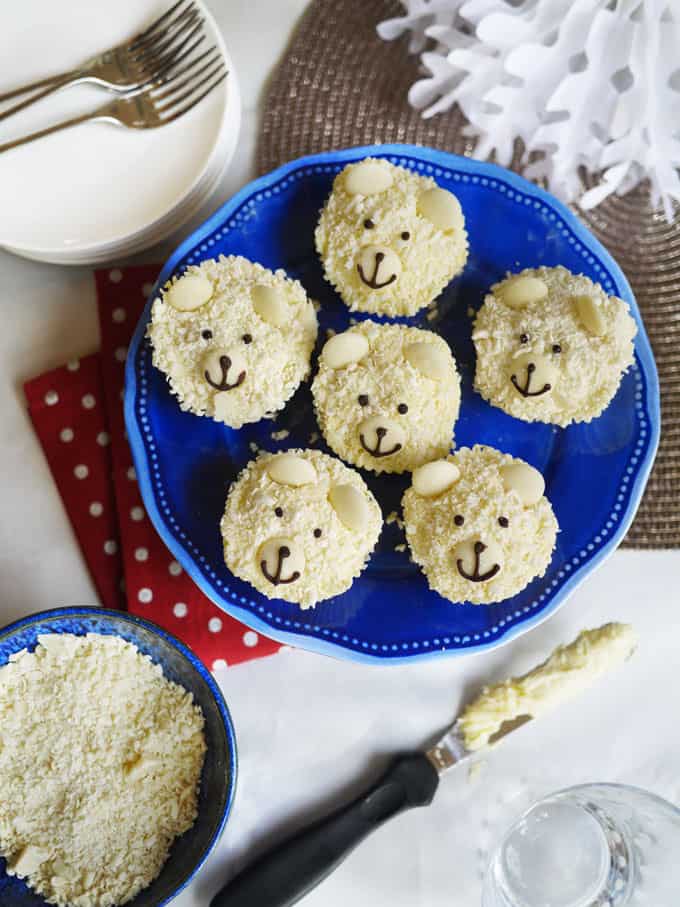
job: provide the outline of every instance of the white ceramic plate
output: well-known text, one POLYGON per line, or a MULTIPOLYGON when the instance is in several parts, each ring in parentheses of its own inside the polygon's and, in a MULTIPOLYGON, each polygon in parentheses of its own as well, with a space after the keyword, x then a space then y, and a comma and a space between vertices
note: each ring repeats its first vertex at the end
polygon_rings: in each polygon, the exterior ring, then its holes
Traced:
MULTIPOLYGON (((233 153, 240 116, 238 94, 232 66, 215 22, 203 6, 206 19, 204 47, 217 43, 224 55, 231 74, 227 81, 185 117, 163 128, 152 130, 129 130, 101 123, 87 124, 54 135, 3 155, 0 161, 0 244, 21 255, 54 261, 80 263, 115 257, 156 241, 175 229, 200 206, 233 153)), ((4 24, 0 44, 0 85, 8 88, 76 65, 86 57, 133 35, 169 7, 171 0, 117 0, 114 16, 102 16, 101 7, 86 0, 71 0, 57 4, 50 0, 23 0, 4 24)), ((98 88, 82 85, 63 91, 0 124, 0 141, 100 105, 106 97, 98 88)))

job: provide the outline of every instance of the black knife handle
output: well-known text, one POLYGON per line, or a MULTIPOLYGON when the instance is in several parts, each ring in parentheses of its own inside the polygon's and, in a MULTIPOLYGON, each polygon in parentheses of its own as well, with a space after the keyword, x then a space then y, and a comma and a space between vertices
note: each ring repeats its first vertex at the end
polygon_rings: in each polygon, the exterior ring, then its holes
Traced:
POLYGON ((290 907, 330 874, 357 844, 388 819, 410 808, 430 804, 440 781, 436 770, 423 754, 415 754, 398 758, 376 785, 352 803, 308 827, 267 853, 228 883, 212 900, 211 907, 290 907))

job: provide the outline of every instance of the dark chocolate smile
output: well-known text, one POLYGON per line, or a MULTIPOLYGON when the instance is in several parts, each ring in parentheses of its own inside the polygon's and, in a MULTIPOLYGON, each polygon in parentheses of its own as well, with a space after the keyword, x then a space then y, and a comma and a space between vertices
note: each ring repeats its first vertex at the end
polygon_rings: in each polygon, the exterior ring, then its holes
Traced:
POLYGON ((268 581, 274 585, 285 584, 291 583, 300 578, 300 571, 294 571, 288 579, 281 578, 281 574, 283 566, 284 559, 290 556, 290 549, 285 545, 278 548, 278 560, 276 572, 273 576, 268 572, 267 564, 266 560, 262 560, 260 566, 263 574, 268 581))
POLYGON ((517 391, 525 398, 539 396, 551 390, 552 387, 550 383, 546 383, 541 390, 534 391, 530 391, 531 379, 536 367, 534 363, 529 363, 527 366, 527 379, 524 388, 521 387, 518 382, 515 374, 511 374, 511 382, 517 391))
POLYGON ((377 282, 377 277, 380 265, 386 256, 381 252, 376 252, 374 259, 374 270, 373 275, 370 279, 365 276, 361 263, 357 264, 357 270, 363 282, 372 289, 380 289, 389 285, 397 279, 397 274, 392 274, 389 279, 381 283, 377 282))
POLYGON ((227 391, 235 388, 242 384, 246 376, 246 371, 244 370, 240 373, 235 383, 229 383, 227 376, 232 364, 230 357, 226 355, 221 355, 219 361, 222 374, 220 383, 217 383, 212 380, 208 371, 204 371, 205 381, 218 391, 227 391))
POLYGON ((478 541, 474 543, 475 561, 474 571, 472 575, 467 573, 464 568, 462 559, 457 559, 457 568, 461 576, 470 581, 475 582, 484 582, 494 577, 500 571, 500 567, 497 563, 484 574, 479 574, 480 556, 487 547, 484 543, 478 541))
POLYGON ((391 450, 381 451, 381 445, 383 439, 387 433, 387 429, 380 427, 375 430, 378 440, 376 448, 372 449, 367 446, 363 433, 360 434, 360 441, 362 446, 368 453, 377 458, 388 456, 398 452, 403 446, 399 443, 395 443, 394 447, 391 450))

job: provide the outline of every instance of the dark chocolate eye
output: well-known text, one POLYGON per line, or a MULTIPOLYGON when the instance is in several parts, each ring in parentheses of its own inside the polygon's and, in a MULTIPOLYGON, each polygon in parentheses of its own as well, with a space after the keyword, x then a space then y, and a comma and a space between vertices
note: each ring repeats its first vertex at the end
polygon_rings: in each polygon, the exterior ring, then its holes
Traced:
POLYGON ((464 516, 457 514, 454 518, 454 522, 456 526, 462 526, 464 523, 464 516))
POLYGON ((313 533, 315 538, 320 538, 322 534, 322 530, 320 528, 316 528, 313 533))
POLYGON ((408 408, 407 404, 403 403, 400 403, 397 408, 398 412, 401 414, 405 414, 408 412, 408 408))
POLYGON ((365 229, 373 229, 375 226, 374 222, 369 218, 365 219, 364 224, 365 229))
POLYGON ((403 231, 401 234, 401 239, 405 241, 409 240, 411 235, 409 231, 403 231))
POLYGON ((245 344, 249 344, 251 343, 253 339, 251 334, 247 333, 242 336, 242 339, 245 344))
POLYGON ((560 353, 562 352, 562 348, 560 344, 556 343, 552 345, 552 352, 556 354, 560 353))
POLYGON ((203 330, 201 335, 203 339, 208 340, 212 339, 213 337, 213 333, 210 329, 206 329, 204 330, 203 330))
POLYGON ((283 517, 283 513, 284 513, 283 509, 280 507, 276 507, 274 512, 276 516, 280 518, 283 517))
POLYGON ((509 526, 509 522, 508 518, 504 516, 500 516, 498 519, 498 522, 501 527, 506 528, 509 526))
POLYGON ((521 333, 519 337, 520 343, 524 344, 528 343, 529 339, 529 335, 526 333, 521 333))
POLYGON ((363 407, 367 406, 369 402, 369 398, 367 394, 362 394, 358 396, 358 400, 359 404, 363 407))

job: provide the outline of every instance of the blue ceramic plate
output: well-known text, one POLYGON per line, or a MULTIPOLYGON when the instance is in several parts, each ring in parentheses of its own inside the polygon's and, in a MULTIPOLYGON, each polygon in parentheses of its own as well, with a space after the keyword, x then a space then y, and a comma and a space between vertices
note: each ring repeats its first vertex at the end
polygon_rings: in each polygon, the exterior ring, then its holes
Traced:
MULTIPOLYGON (((129 907, 162 907, 170 902, 189 882, 202 866, 222 833, 232 805, 236 786, 237 766, 235 735, 229 712, 217 684, 198 658, 178 640, 155 625, 131 615, 99 608, 74 607, 42 612, 28 617, 0 630, 0 666, 7 664, 11 655, 24 649, 34 650, 40 635, 52 633, 83 635, 90 633, 118 636, 130 642, 163 668, 165 676, 191 692, 204 713, 207 748, 199 796, 198 817, 194 826, 174 843, 167 861, 158 878, 129 903, 129 907)), ((23 880, 6 875, 4 860, 0 858, 0 906, 5 907, 49 907, 45 900, 27 887, 23 880)))
MULTIPOLYGON (((308 386, 302 387, 275 422, 267 421, 237 431, 182 411, 169 392, 164 376, 152 366, 150 350, 144 338, 150 307, 145 310, 129 351, 126 379, 126 421, 143 499, 160 536, 202 590, 225 611, 268 636, 294 645, 355 660, 395 662, 444 654, 463 654, 496 646, 533 626, 557 609, 579 583, 618 546, 639 504, 657 446, 659 434, 659 391, 655 364, 631 289, 616 263, 568 209, 534 185, 499 167, 414 146, 386 145, 325 153, 293 162, 245 187, 180 246, 161 271, 159 286, 189 265, 221 254, 241 254, 270 268, 284 267, 320 304, 320 338, 328 326, 340 331, 349 325, 349 312, 324 279, 313 241, 314 227, 334 177, 345 164, 373 154, 432 177, 459 197, 467 220, 471 249, 465 272, 442 293, 435 322, 420 316, 410 321, 441 333, 450 343, 462 372, 463 402, 455 433, 458 446, 486 443, 526 460, 541 470, 562 531, 548 572, 514 598, 492 606, 454 605, 430 591, 419 569, 393 548, 403 540, 396 525, 385 526, 379 545, 364 573, 346 593, 305 612, 283 601, 270 601, 230 574, 223 562, 219 523, 229 484, 251 456, 250 441, 270 450, 305 446, 316 429, 308 386), (468 308, 478 308, 488 287, 506 273, 528 266, 559 265, 584 273, 630 303, 638 326, 635 366, 626 374, 615 399, 600 419, 565 429, 519 421, 488 405, 472 389, 474 357, 468 308), (283 443, 274 443, 270 433, 283 427, 291 432, 283 443)), ((364 475, 387 514, 398 506, 406 478, 364 475)))

